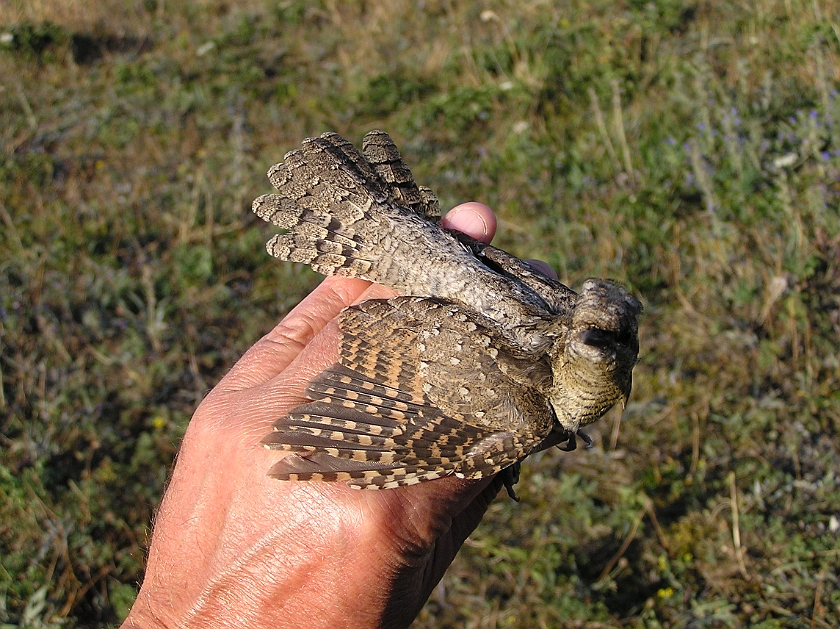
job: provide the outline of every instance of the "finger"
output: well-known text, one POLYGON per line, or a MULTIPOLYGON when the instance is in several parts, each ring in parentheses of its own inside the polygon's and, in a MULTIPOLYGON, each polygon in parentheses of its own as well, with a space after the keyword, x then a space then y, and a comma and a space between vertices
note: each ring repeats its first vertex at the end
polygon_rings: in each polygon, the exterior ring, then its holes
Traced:
POLYGON ((389 491, 393 501, 401 501, 401 507, 380 510, 381 515, 388 519, 376 525, 376 531, 386 530, 386 537, 396 547, 385 557, 398 557, 403 566, 397 571, 392 587, 392 596, 383 616, 383 626, 408 626, 420 609, 451 563, 464 541, 480 522, 487 508, 498 493, 502 483, 498 477, 472 481, 449 477, 418 485, 389 491), (396 512, 401 515, 397 518, 387 516, 396 512))
POLYGON ((495 235, 497 224, 495 215, 489 207, 481 203, 475 202, 469 202, 458 205, 451 210, 441 219, 441 225, 446 228, 462 232, 481 242, 489 243, 495 235))
POLYGON ((371 286, 370 282, 354 278, 328 277, 303 300, 273 329, 247 351, 220 383, 220 388, 228 392, 251 388, 271 379, 284 370, 313 338, 346 307, 356 302, 371 286))
POLYGON ((533 268, 538 271, 550 278, 557 280, 558 276, 555 270, 547 263, 541 260, 529 259, 524 260, 533 268))
POLYGON ((479 491, 467 505, 458 513, 452 519, 451 525, 446 534, 441 537, 435 547, 427 573, 424 577, 424 585, 430 592, 442 577, 465 541, 479 525, 485 513, 498 494, 503 485, 502 477, 498 474, 487 482, 476 487, 479 491))

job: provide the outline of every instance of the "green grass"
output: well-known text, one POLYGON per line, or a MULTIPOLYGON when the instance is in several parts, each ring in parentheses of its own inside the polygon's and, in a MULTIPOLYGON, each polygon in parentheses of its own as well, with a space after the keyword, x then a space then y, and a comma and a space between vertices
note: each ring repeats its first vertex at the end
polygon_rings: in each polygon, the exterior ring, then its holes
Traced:
POLYGON ((840 119, 840 4, 835 0, 802 3, 548 2, 394 2, 43 2, 0 6, 0 379, 0 627, 102 626, 124 617, 141 579, 150 521, 187 422, 198 402, 235 360, 318 281, 310 272, 269 259, 262 246, 270 231, 248 211, 252 198, 270 189, 263 173, 306 136, 334 129, 356 142, 370 128, 384 128, 394 136, 419 181, 435 189, 445 207, 469 199, 485 201, 500 213, 500 245, 521 256, 547 259, 573 288, 589 276, 614 276, 639 293, 646 304, 633 397, 620 423, 614 412, 595 426, 592 451, 542 454, 524 465, 520 504, 497 501, 417 620, 416 627, 840 627, 840 119))

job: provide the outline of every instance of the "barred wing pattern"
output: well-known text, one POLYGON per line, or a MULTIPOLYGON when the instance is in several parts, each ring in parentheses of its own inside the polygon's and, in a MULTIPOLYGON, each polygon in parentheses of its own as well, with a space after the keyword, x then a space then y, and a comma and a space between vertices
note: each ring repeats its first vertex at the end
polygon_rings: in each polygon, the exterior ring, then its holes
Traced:
POLYGON ((352 487, 378 489, 412 484, 452 474, 464 478, 480 478, 510 467, 536 449, 550 432, 555 415, 539 389, 552 376, 547 362, 528 360, 514 347, 490 343, 493 323, 455 303, 433 298, 400 297, 389 300, 371 300, 345 310, 340 319, 342 334, 339 363, 312 380, 305 394, 313 401, 293 409, 262 442, 269 447, 294 452, 277 463, 269 474, 283 480, 344 480, 352 487), (481 395, 472 396, 471 387, 481 388, 481 395))

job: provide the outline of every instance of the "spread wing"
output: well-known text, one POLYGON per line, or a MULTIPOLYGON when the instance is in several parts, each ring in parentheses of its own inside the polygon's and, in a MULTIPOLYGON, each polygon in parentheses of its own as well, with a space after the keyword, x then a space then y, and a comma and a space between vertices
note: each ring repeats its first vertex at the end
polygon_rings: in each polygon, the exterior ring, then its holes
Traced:
POLYGON ((546 398, 538 392, 552 376, 547 362, 525 355, 494 332, 492 322, 458 304, 434 298, 400 297, 389 300, 370 300, 343 312, 340 322, 343 334, 339 362, 313 380, 305 392, 312 402, 294 408, 263 441, 268 447, 294 452, 277 463, 269 474, 283 480, 347 481, 352 487, 377 489, 408 485, 452 474, 466 478, 481 478, 507 468, 534 451, 551 431, 555 416, 546 398))

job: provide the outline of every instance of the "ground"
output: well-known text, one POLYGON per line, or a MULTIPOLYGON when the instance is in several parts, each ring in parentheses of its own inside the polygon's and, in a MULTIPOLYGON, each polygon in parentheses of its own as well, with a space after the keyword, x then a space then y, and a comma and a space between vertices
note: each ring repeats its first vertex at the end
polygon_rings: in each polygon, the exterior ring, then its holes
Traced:
POLYGON ((181 436, 197 403, 244 351, 319 281, 316 274, 269 258, 262 247, 272 230, 249 212, 251 199, 271 189, 263 173, 304 137, 332 129, 356 142, 371 128, 392 134, 420 182, 435 189, 445 208, 466 200, 484 201, 500 214, 499 245, 523 257, 546 259, 572 288, 591 276, 618 278, 645 303, 633 396, 622 417, 615 411, 593 427, 594 448, 573 453, 546 452, 524 463, 519 504, 498 499, 414 624, 420 627, 840 627, 840 201, 840 3, 834 0, 756 2, 504 2, 166 1, 14 0, 0 4, 0 379, 0 622, 3 627, 106 626, 124 618, 141 580, 149 527, 181 436))

